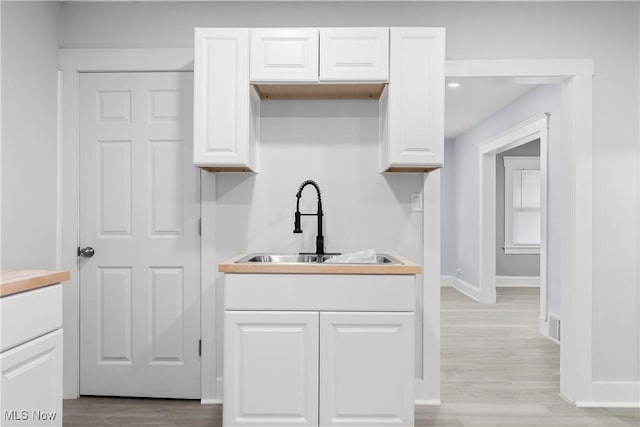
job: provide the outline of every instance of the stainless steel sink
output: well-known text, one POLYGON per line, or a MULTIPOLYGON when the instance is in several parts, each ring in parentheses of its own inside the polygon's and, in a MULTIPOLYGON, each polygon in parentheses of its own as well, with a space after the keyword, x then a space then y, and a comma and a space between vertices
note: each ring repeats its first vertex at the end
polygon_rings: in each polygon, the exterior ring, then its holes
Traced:
MULTIPOLYGON (((285 264, 295 264, 318 263, 322 263, 329 259, 336 257, 336 255, 324 255, 320 256, 314 255, 271 254, 267 253, 256 253, 254 254, 250 254, 236 261, 236 263, 262 263, 285 264)), ((376 254, 376 263, 362 263, 369 265, 402 265, 402 262, 387 254, 376 254)), ((358 263, 343 263, 346 264, 360 264, 358 263)))
POLYGON ((268 254, 262 253, 260 254, 251 254, 242 258, 235 262, 240 263, 276 263, 280 264, 287 263, 285 264, 296 263, 313 263, 318 262, 318 257, 315 255, 296 255, 274 254, 268 254))

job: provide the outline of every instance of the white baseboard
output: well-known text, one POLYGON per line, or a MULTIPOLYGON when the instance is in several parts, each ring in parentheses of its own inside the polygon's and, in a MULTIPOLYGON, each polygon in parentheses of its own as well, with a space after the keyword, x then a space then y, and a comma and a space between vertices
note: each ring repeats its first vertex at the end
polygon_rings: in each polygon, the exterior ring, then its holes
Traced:
POLYGON ((640 408, 640 382, 612 382, 596 381, 591 383, 591 392, 589 398, 582 400, 577 398, 575 403, 577 407, 583 407, 622 408, 640 408))
POLYGON ((546 338, 560 345, 559 337, 561 339, 560 335, 559 330, 553 329, 558 325, 559 327, 560 316, 554 313, 549 312, 546 320, 544 318, 540 318, 540 334, 546 338))
POLYGON ((496 276, 496 287, 540 287, 540 276, 496 276))
POLYGON ((419 406, 441 406, 441 401, 439 400, 415 400, 414 403, 414 405, 419 406))
POLYGON ((220 377, 216 378, 216 386, 217 396, 219 401, 221 402, 223 401, 224 393, 224 379, 220 377))
POLYGON ((608 402, 610 401, 602 402, 580 401, 576 401, 576 406, 582 408, 624 408, 635 409, 640 408, 640 404, 638 401, 634 402, 608 402))
POLYGON ((442 275, 441 278, 441 287, 446 287, 453 286, 453 281, 455 280, 455 276, 451 275, 442 275))
POLYGON ((222 404, 223 402, 223 378, 218 377, 217 379, 216 377, 216 398, 202 398, 201 400, 201 404, 203 405, 218 404, 222 404))
POLYGON ((201 405, 222 404, 223 403, 222 399, 201 399, 201 405))
POLYGON ((479 288, 469 283, 458 277, 454 276, 443 276, 441 280, 441 284, 445 282, 444 278, 447 278, 449 284, 445 285, 453 287, 460 292, 469 297, 477 301, 481 301, 480 290, 479 288))

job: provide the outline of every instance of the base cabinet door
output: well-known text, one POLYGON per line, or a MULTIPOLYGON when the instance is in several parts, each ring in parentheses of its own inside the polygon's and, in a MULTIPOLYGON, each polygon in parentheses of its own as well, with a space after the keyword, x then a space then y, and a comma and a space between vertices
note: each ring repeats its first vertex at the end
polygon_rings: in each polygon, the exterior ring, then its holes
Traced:
POLYGON ((61 328, 55 331, 6 351, 0 355, 0 365, 2 369, 0 400, 0 407, 2 411, 0 425, 5 426, 62 426, 62 352, 63 332, 61 328))
POLYGON ((321 312, 320 317, 320 426, 414 426, 414 313, 385 313, 321 312))
POLYGON ((225 311, 225 344, 224 389, 225 403, 223 408, 224 426, 318 426, 318 398, 319 312, 295 312, 225 311))

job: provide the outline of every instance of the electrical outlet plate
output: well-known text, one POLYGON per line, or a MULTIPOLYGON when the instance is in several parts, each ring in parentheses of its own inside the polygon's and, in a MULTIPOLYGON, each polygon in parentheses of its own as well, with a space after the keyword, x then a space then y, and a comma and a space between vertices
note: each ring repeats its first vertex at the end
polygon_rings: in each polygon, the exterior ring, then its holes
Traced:
POLYGON ((422 212, 423 210, 423 206, 422 193, 411 193, 411 208, 412 212, 422 212))

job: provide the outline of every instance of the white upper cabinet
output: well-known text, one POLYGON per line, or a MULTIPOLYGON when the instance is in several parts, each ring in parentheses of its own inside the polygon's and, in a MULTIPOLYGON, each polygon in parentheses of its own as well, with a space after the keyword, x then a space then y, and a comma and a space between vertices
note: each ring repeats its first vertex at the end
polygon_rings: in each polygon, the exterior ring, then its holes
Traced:
POLYGON ((387 82, 389 78, 389 28, 321 28, 320 33, 320 81, 387 82))
POLYGON ((384 172, 426 172, 442 166, 444 146, 444 107, 445 29, 420 27, 364 28, 198 28, 195 33, 194 122, 194 165, 213 171, 257 171, 257 158, 260 127, 260 99, 379 99, 379 171, 384 172))
POLYGON ((252 82, 318 82, 318 52, 319 34, 317 29, 275 28, 268 29, 251 29, 251 51, 250 78, 252 82))
POLYGON ((384 172, 405 171, 426 171, 442 166, 444 143, 444 112, 445 32, 444 28, 390 28, 390 73, 389 84, 380 99, 380 170, 384 172))
POLYGON ((308 83, 325 82, 387 82, 389 74, 389 28, 323 28, 319 29, 299 28, 251 29, 251 63, 250 79, 252 83, 275 83, 284 82, 291 83, 304 82, 308 83))
POLYGON ((249 30, 240 28, 195 28, 194 107, 194 165, 206 168, 213 171, 256 171, 256 162, 257 138, 259 127, 259 101, 249 83, 249 30))

